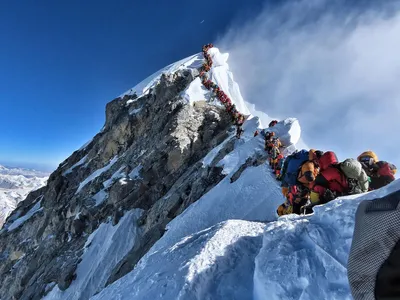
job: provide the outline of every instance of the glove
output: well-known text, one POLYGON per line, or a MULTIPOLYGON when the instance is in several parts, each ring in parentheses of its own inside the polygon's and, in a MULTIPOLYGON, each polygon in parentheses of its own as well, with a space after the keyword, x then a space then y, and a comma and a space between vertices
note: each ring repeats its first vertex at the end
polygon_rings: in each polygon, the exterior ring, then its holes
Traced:
POLYGON ((328 189, 327 189, 324 194, 323 199, 324 197, 325 202, 328 202, 335 199, 336 197, 336 193, 328 189))

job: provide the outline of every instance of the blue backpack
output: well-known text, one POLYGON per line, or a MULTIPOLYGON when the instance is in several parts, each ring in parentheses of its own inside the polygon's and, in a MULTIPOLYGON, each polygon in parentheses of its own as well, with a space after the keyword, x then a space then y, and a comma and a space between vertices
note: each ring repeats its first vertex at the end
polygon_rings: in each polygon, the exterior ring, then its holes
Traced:
POLYGON ((285 173, 283 174, 282 185, 287 187, 296 185, 297 181, 297 177, 299 169, 303 164, 305 162, 309 160, 309 151, 302 149, 304 150, 297 151, 289 156, 287 158, 285 162, 286 166, 285 173))

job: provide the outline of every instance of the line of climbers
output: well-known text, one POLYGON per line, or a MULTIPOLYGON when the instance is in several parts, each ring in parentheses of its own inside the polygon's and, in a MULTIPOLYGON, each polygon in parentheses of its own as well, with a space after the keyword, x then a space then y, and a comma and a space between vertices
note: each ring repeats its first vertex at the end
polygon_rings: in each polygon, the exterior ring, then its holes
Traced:
MULTIPOLYGON (((304 150, 297 151, 285 158, 282 153, 284 146, 272 131, 262 132, 265 138, 265 149, 269 155, 269 163, 277 179, 282 182, 282 192, 287 200, 277 208, 277 212, 279 216, 292 213, 301 214, 311 213, 313 206, 326 203, 340 196, 357 194, 381 188, 394 180, 397 169, 393 164, 383 161, 379 161, 377 155, 371 151, 367 151, 358 156, 357 160, 350 158, 339 162, 335 153, 331 151, 324 152, 319 150, 304 150)), ((224 105, 227 112, 231 115, 233 123, 237 126, 236 137, 240 138, 243 132, 242 126, 245 120, 245 116, 239 112, 226 94, 214 83, 207 78, 207 73, 211 68, 213 63, 211 57, 208 53, 209 49, 213 48, 213 44, 206 44, 202 49, 205 60, 200 70, 199 76, 203 85, 214 93, 220 102, 224 105)), ((274 120, 269 123, 269 127, 275 126, 279 121, 274 120)), ((254 136, 258 135, 259 131, 255 131, 254 136)))
POLYGON ((349 158, 340 163, 335 153, 331 151, 324 152, 320 150, 304 150, 297 151, 285 158, 281 152, 284 147, 273 131, 268 131, 265 133, 262 132, 265 138, 265 149, 269 155, 269 163, 277 179, 281 181, 282 193, 287 200, 277 208, 277 212, 279 216, 292 213, 299 214, 305 214, 312 213, 312 207, 320 204, 324 204, 338 197, 348 195, 352 195, 378 189, 390 183, 395 180, 395 175, 397 170, 396 166, 385 161, 380 161, 375 153, 371 151, 366 151, 360 154, 357 159, 349 158))
POLYGON ((220 87, 210 80, 209 80, 207 76, 207 72, 211 69, 213 62, 210 55, 208 53, 209 49, 213 48, 213 44, 208 44, 203 46, 202 50, 205 60, 200 70, 199 76, 201 80, 203 85, 209 90, 213 91, 216 96, 220 102, 224 105, 227 112, 231 115, 233 123, 237 126, 236 137, 239 138, 243 132, 242 126, 245 120, 245 116, 237 110, 236 106, 232 102, 231 100, 224 92, 220 87))

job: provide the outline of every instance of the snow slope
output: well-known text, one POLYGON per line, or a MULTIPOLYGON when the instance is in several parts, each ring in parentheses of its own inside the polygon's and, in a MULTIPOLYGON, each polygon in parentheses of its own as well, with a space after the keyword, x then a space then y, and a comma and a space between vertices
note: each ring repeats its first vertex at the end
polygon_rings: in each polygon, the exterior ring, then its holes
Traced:
MULTIPOLYGON (((347 262, 354 225, 354 215, 360 201, 378 198, 400 189, 400 179, 390 185, 380 190, 362 195, 342 197, 326 205, 315 207, 315 214, 308 216, 298 216, 292 215, 281 218, 275 222, 263 223, 240 220, 231 220, 218 223, 201 231, 189 234, 179 239, 164 241, 163 246, 155 249, 140 262, 136 269, 91 299, 254 299, 288 300, 293 299, 352 299, 347 279, 347 262)), ((216 205, 213 209, 221 213, 227 208, 216 205)), ((202 213, 205 215, 211 211, 203 209, 202 213)), ((182 228, 188 224, 180 222, 182 228)), ((202 209, 197 208, 199 215, 202 209)), ((251 200, 246 203, 251 206, 251 200)))
POLYGON ((252 277, 247 275, 254 273, 254 260, 262 244, 262 235, 265 224, 235 220, 231 220, 216 225, 207 229, 186 237, 155 255, 151 255, 146 262, 146 268, 140 272, 132 272, 92 299, 173 299, 252 299, 253 282, 252 277))
MULTIPOLYGON (((85 245, 84 253, 76 271, 77 277, 66 291, 62 291, 56 286, 43 299, 49 300, 66 299, 70 300, 87 299, 92 295, 101 290, 105 285, 113 269, 135 244, 137 238, 140 234, 140 229, 136 226, 137 220, 141 214, 141 209, 135 209, 122 217, 118 224, 113 226, 110 221, 106 223, 102 223, 89 237, 85 245)), ((108 299, 116 299, 112 297, 108 299)))
POLYGON ((314 209, 315 213, 311 216, 300 217, 292 215, 280 218, 279 221, 269 224, 265 229, 262 249, 256 259, 256 268, 254 276, 254 299, 266 299, 266 294, 270 300, 281 299, 352 299, 347 278, 347 262, 351 244, 354 227, 356 209, 362 200, 371 200, 380 198, 400 189, 400 179, 379 190, 360 195, 342 197, 323 206, 319 206, 314 209))
POLYGON ((25 199, 29 192, 37 189, 45 185, 49 174, 44 172, 19 168, 8 168, 0 165, 0 229, 8 215, 15 209, 19 202, 25 199))

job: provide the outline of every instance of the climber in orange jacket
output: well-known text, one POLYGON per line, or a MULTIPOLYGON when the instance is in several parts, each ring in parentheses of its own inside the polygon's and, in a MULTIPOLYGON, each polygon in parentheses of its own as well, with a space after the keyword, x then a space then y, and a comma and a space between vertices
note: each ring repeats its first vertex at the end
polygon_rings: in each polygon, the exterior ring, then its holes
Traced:
POLYGON ((278 208, 278 215, 293 213, 299 214, 303 212, 308 213, 313 212, 309 209, 302 209, 308 204, 313 188, 321 170, 328 168, 332 163, 337 162, 336 155, 330 151, 324 153, 321 151, 312 149, 308 151, 308 156, 309 160, 304 161, 300 166, 297 175, 297 183, 286 188, 282 188, 282 191, 287 199, 288 200, 278 208))

